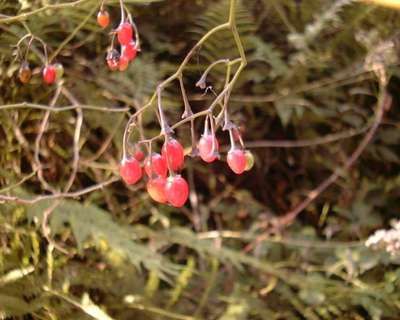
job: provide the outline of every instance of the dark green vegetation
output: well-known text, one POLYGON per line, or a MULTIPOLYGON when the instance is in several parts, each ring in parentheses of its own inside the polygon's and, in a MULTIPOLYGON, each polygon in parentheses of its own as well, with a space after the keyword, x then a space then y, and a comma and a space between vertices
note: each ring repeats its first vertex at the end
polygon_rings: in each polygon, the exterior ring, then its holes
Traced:
MULTIPOLYGON (((49 122, 41 140, 39 157, 43 165, 43 177, 38 178, 35 162, 35 142, 46 112, 37 108, 50 105, 56 89, 43 84, 40 75, 41 61, 33 54, 29 55, 30 65, 36 67, 30 84, 22 85, 17 78, 19 63, 14 59, 12 46, 29 30, 48 44, 51 54, 60 48, 56 61, 64 63, 65 73, 62 87, 74 97, 61 94, 53 109, 80 103, 83 111, 78 170, 69 192, 76 193, 105 181, 114 182, 78 197, 42 200, 29 205, 6 200, 0 204, 0 318, 21 319, 217 319, 221 320, 260 319, 400 319, 400 274, 398 255, 365 248, 364 241, 378 228, 389 228, 390 221, 400 214, 400 129, 398 49, 399 12, 348 0, 238 0, 237 20, 249 63, 236 84, 230 103, 233 120, 242 127, 244 139, 255 154, 256 163, 252 171, 241 176, 233 175, 222 160, 209 166, 197 159, 189 160, 184 172, 193 191, 191 204, 180 210, 153 203, 141 186, 128 189, 118 180, 117 167, 121 154, 123 129, 129 114, 147 102, 160 81, 173 73, 192 46, 207 31, 227 20, 229 1, 171 0, 146 5, 146 1, 125 0, 135 17, 141 34, 142 52, 126 72, 110 73, 104 60, 109 38, 96 24, 96 14, 101 1, 87 0, 72 6, 37 12, 24 21, 0 22, 0 200, 13 195, 21 199, 34 199, 52 192, 44 190, 43 181, 47 181, 51 190, 62 191, 68 186, 74 161, 73 144, 79 110, 75 107, 48 112, 49 122), (288 214, 333 173, 337 173, 335 181, 295 217, 288 214), (54 209, 50 217, 50 236, 41 219, 50 208, 54 209), (351 160, 358 160, 348 171, 351 160)), ((184 80, 193 109, 199 112, 214 99, 211 92, 205 95, 195 85, 205 68, 216 59, 239 57, 231 33, 223 31, 214 36, 196 53, 184 74, 184 80)), ((55 1, 0 0, 0 13, 10 16, 32 11, 55 1)), ((183 109, 179 82, 164 91, 166 114, 172 124, 178 120, 183 109)), ((225 66, 219 65, 211 72, 208 83, 219 93, 225 80, 225 66)), ((152 136, 160 133, 153 107, 142 119, 146 134, 152 136)), ((184 125, 175 132, 185 146, 190 146, 189 126, 184 125)), ((118 17, 118 1, 106 1, 111 17, 118 17)), ((218 137, 223 147, 228 145, 228 136, 219 130, 218 137)), ((196 119, 196 127, 201 133, 203 120, 196 119)))

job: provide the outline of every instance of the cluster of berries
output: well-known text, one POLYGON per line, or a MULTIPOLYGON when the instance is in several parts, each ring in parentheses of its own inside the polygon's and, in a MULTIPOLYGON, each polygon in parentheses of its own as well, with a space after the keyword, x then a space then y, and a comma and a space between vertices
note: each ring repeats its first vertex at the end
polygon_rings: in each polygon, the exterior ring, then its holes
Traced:
MULTIPOLYGON (((183 206, 187 201, 189 194, 189 187, 187 182, 181 175, 177 174, 183 167, 184 163, 184 150, 181 144, 175 139, 168 137, 162 148, 161 154, 157 153, 153 153, 145 159, 144 153, 137 147, 132 156, 123 158, 120 164, 120 174, 125 183, 129 185, 135 184, 142 178, 143 174, 141 163, 144 159, 144 170, 149 179, 146 188, 151 198, 157 202, 165 204, 167 203, 178 208, 183 206), (168 170, 170 174, 167 179, 168 170)), ((247 150, 243 150, 239 148, 234 147, 228 152, 227 159, 228 166, 237 174, 241 174, 245 171, 250 170, 254 164, 254 158, 251 152, 247 150)), ((197 145, 199 155, 203 161, 210 163, 219 158, 219 143, 215 136, 211 134, 203 134, 197 145)))
MULTIPOLYGON (((231 148, 228 152, 227 157, 227 163, 229 167, 234 173, 239 175, 246 171, 249 171, 253 167, 254 163, 254 157, 252 153, 248 150, 244 150, 244 148, 237 147, 234 141, 231 141, 231 148)), ((214 134, 209 132, 206 128, 198 143, 198 152, 201 159, 209 164, 219 158, 219 144, 214 134)), ((241 141, 240 134, 236 128, 231 130, 232 134, 232 139, 241 141)), ((243 145, 242 141, 241 143, 242 147, 243 145)))
MULTIPOLYGON (((53 84, 57 80, 61 79, 64 73, 64 69, 61 63, 56 63, 54 64, 47 64, 43 67, 42 74, 42 78, 45 83, 49 85, 53 84)), ((30 82, 32 75, 32 71, 30 67, 28 62, 24 61, 21 65, 18 72, 18 77, 20 81, 24 84, 26 84, 30 82)))
POLYGON ((45 83, 49 85, 53 84, 57 80, 61 79, 64 73, 64 69, 61 63, 50 64, 48 59, 47 52, 47 46, 43 40, 31 34, 28 34, 21 38, 16 46, 17 47, 16 54, 20 61, 22 61, 18 71, 18 77, 22 84, 26 84, 30 82, 33 73, 31 68, 27 60, 28 55, 30 51, 33 41, 38 41, 43 47, 43 52, 45 63, 42 70, 42 78, 45 83), (28 40, 29 39, 26 52, 23 55, 20 47, 24 41, 28 40))
MULTIPOLYGON (((137 29, 130 16, 128 20, 125 20, 124 14, 121 18, 121 21, 119 25, 112 33, 113 36, 111 48, 107 51, 106 61, 109 68, 113 71, 118 70, 123 71, 128 68, 130 62, 136 58, 138 51, 140 51, 139 45, 139 41, 137 29), (114 40, 116 34, 120 47, 120 51, 114 48, 114 40)), ((110 18, 109 14, 106 10, 102 9, 98 13, 97 18, 97 22, 102 28, 106 28, 110 23, 110 18)))
POLYGON ((149 179, 146 187, 149 194, 152 199, 160 203, 168 203, 175 207, 182 207, 185 203, 189 194, 189 189, 188 184, 184 178, 177 173, 183 168, 184 162, 184 150, 181 144, 176 139, 170 138, 163 145, 161 154, 157 153, 153 153, 145 159, 144 153, 137 147, 132 156, 123 158, 120 165, 120 174, 125 183, 129 185, 135 184, 142 178, 143 172, 141 163, 144 159, 144 171, 147 175, 149 179), (167 179, 168 171, 171 173, 167 179))

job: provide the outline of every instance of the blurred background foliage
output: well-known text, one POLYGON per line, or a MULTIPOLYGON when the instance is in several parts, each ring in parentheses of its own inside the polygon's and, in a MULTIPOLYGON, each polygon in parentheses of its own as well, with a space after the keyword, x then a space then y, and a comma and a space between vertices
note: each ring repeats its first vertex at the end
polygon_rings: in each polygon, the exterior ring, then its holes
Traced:
MULTIPOLYGON (((208 166, 196 159, 188 160, 184 174, 191 183, 191 203, 181 210, 154 204, 143 190, 143 184, 129 189, 120 181, 79 198, 63 200, 51 216, 50 222, 53 240, 69 253, 61 252, 48 243, 41 233, 40 222, 44 211, 53 204, 51 199, 25 206, 10 202, 0 204, 0 319, 217 319, 221 320, 260 319, 400 319, 400 273, 398 256, 365 247, 365 240, 377 229, 389 227, 391 220, 399 216, 400 196, 400 139, 399 78, 397 41, 400 19, 398 11, 349 0, 240 0, 237 8, 238 24, 249 62, 234 90, 230 104, 233 120, 240 125, 245 141, 257 157, 253 171, 234 177, 223 161, 208 166), (290 227, 276 230, 261 241, 253 241, 265 233, 270 222, 295 206, 354 150, 370 125, 376 106, 378 87, 374 74, 364 68, 365 58, 386 40, 394 41, 395 50, 386 50, 379 56, 391 78, 387 87, 394 100, 372 142, 351 170, 342 173, 340 179, 304 210, 290 227), (303 147, 282 147, 281 140, 304 141, 303 147), (316 139, 344 133, 331 143, 313 143, 316 139)), ((201 35, 227 19, 229 3, 225 0, 124 1, 137 21, 143 43, 141 54, 125 73, 111 73, 103 62, 110 37, 97 26, 95 17, 100 1, 88 0, 65 8, 40 11, 24 20, 0 24, 0 193, 27 197, 45 194, 32 170, 33 146, 44 111, 31 108, 1 108, 6 105, 27 102, 49 105, 55 88, 43 85, 40 76, 41 61, 34 54, 28 55, 35 74, 29 85, 22 85, 17 78, 19 63, 13 55, 13 47, 28 29, 47 43, 52 52, 61 49, 55 60, 63 63, 65 69, 64 84, 83 105, 135 109, 147 102, 158 82, 174 72, 182 59, 201 35)), ((125 112, 84 111, 79 170, 71 191, 77 191, 117 175, 123 130, 129 114, 125 112)), ((45 178, 58 190, 65 185, 71 170, 75 111, 51 112, 50 123, 41 143, 41 158, 45 166, 45 178)), ((208 64, 218 59, 238 57, 235 45, 228 31, 216 34, 196 53, 183 76, 194 111, 202 110, 214 96, 197 89, 194 85, 208 64)), ((0 14, 12 16, 31 11, 56 2, 49 0, 0 0, 0 14)), ((171 123, 178 120, 184 106, 177 84, 168 88, 164 95, 168 118, 171 123)), ((142 117, 146 135, 151 136, 160 132, 153 109, 142 117)), ((225 69, 216 67, 210 75, 209 82, 217 92, 223 86, 225 69)), ((119 17, 117 1, 105 1, 115 26, 119 17)), ((183 125, 175 134, 190 147, 189 128, 183 125)), ((219 131, 218 138, 227 147, 229 137, 219 131)), ((71 105, 61 96, 56 106, 71 105)), ((203 122, 196 120, 197 133, 201 133, 203 122)))

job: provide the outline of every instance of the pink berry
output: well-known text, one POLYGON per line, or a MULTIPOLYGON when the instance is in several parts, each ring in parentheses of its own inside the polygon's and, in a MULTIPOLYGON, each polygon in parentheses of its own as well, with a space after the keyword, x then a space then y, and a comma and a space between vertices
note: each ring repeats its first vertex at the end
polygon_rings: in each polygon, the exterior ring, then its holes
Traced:
POLYGON ((181 169, 183 167, 184 161, 184 151, 182 145, 175 139, 168 139, 170 140, 166 143, 165 143, 162 149, 162 155, 169 163, 173 171, 177 171, 181 169))
POLYGON ((134 60, 137 54, 137 49, 134 42, 132 41, 126 45, 122 46, 122 56, 126 58, 129 62, 130 61, 134 60))
POLYGON ((167 183, 165 187, 165 191, 166 197, 169 203, 173 206, 179 208, 183 206, 186 202, 188 198, 189 194, 189 187, 185 179, 183 178, 179 175, 176 176, 168 178, 167 183))
POLYGON ((121 45, 128 45, 133 39, 133 32, 132 25, 128 22, 123 22, 125 23, 121 23, 117 30, 117 34, 118 40, 121 45))
POLYGON ((218 140, 214 137, 212 135, 208 134, 209 135, 203 135, 200 139, 198 145, 199 154, 202 160, 208 163, 210 163, 216 160, 218 156, 218 152, 219 146, 218 140), (214 143, 214 150, 213 147, 213 141, 214 143))
POLYGON ((166 178, 168 169, 166 161, 164 157, 157 153, 153 153, 151 159, 151 164, 149 158, 146 159, 145 164, 145 170, 147 175, 151 178, 155 175, 158 176, 166 178))
POLYGON ((54 83, 56 78, 56 70, 54 66, 52 65, 46 65, 44 69, 43 70, 43 80, 49 85, 54 83))
POLYGON ((167 201, 166 195, 165 192, 166 178, 162 177, 157 177, 149 180, 147 184, 147 191, 152 199, 157 202, 162 203, 166 203, 167 201))
POLYGON ((142 175, 142 170, 139 162, 134 158, 126 158, 121 161, 119 170, 122 178, 126 184, 131 185, 135 184, 137 182, 141 179, 142 175))
POLYGON ((144 153, 139 146, 137 146, 134 151, 133 153, 133 157, 140 162, 141 161, 145 158, 145 154, 144 153))
POLYGON ((237 174, 241 174, 245 171, 247 163, 245 154, 242 150, 238 149, 233 149, 228 152, 227 161, 228 165, 232 170, 234 172, 237 174))

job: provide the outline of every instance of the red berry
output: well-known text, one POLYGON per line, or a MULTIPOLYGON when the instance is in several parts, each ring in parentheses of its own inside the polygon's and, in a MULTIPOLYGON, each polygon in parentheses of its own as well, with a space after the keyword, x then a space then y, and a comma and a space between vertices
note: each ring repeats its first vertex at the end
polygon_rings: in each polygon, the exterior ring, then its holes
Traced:
POLYGON ((173 206, 178 208, 183 206, 187 200, 189 195, 189 188, 187 183, 186 180, 179 175, 176 176, 168 178, 167 183, 165 187, 165 191, 166 197, 169 203, 173 206))
POLYGON ((200 139, 198 144, 199 154, 202 160, 203 160, 208 163, 210 163, 216 160, 218 156, 218 152, 219 146, 218 140, 214 137, 212 135, 208 134, 209 135, 203 135, 200 139), (214 142, 214 150, 213 147, 213 140, 214 142))
POLYGON ((43 80, 49 85, 54 83, 56 78, 56 70, 54 66, 52 65, 46 65, 44 69, 42 74, 43 76, 43 80))
POLYGON ((149 157, 145 162, 145 170, 147 175, 148 175, 151 179, 153 175, 157 175, 165 178, 167 175, 167 164, 165 158, 161 156, 161 155, 157 153, 153 153, 151 159, 151 165, 149 157))
POLYGON ((128 22, 123 22, 125 23, 121 23, 117 30, 117 34, 118 40, 121 45, 128 45, 133 39, 133 32, 132 25, 128 22))
POLYGON ((109 25, 110 21, 109 13, 105 10, 100 10, 98 13, 97 17, 97 21, 99 25, 103 28, 105 28, 109 25))
POLYGON ((228 152, 227 161, 227 162, 229 166, 236 174, 240 174, 244 172, 246 168, 246 157, 243 151, 239 149, 233 149, 228 152))
POLYGON ((167 201, 166 195, 165 192, 166 178, 162 177, 156 177, 158 178, 151 179, 148 181, 147 186, 147 191, 152 199, 160 203, 166 203, 167 201))
POLYGON ((245 152, 246 162, 246 166, 245 171, 247 171, 251 170, 254 165, 254 157, 252 153, 250 152, 252 151, 246 150, 245 152))
POLYGON ((128 68, 129 64, 129 60, 124 56, 121 56, 119 62, 118 66, 119 70, 120 71, 124 71, 128 68))
POLYGON ((128 159, 123 159, 120 164, 120 169, 119 167, 120 174, 125 183, 129 185, 133 185, 134 184, 140 180, 142 176, 142 170, 140 166, 140 163, 134 158, 126 158, 128 159))
POLYGON ((183 166, 184 162, 184 151, 182 145, 175 139, 168 139, 170 140, 166 143, 165 143, 162 149, 162 156, 167 160, 168 160, 172 170, 176 171, 180 170, 183 166))
POLYGON ((134 60, 137 54, 137 49, 134 41, 132 41, 126 45, 122 46, 122 53, 121 55, 127 59, 129 61, 130 61, 134 60))
POLYGON ((139 148, 141 147, 136 147, 133 153, 133 157, 140 162, 141 161, 143 160, 145 156, 144 152, 139 148))

